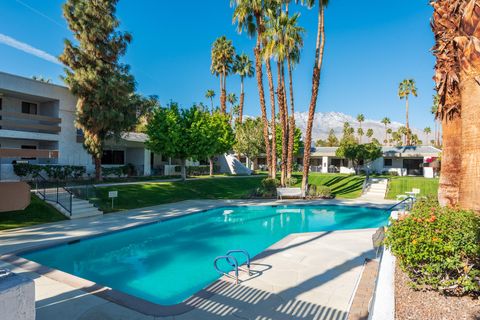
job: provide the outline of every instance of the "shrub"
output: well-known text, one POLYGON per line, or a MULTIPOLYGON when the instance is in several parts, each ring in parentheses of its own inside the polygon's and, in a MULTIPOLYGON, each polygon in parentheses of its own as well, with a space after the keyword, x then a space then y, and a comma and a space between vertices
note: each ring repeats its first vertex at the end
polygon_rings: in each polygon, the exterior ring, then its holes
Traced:
POLYGON ((279 179, 266 178, 261 181, 261 187, 256 190, 256 194, 257 196, 266 197, 272 197, 276 196, 276 189, 280 184, 279 179))
POLYGON ((33 178, 36 177, 41 170, 40 166, 27 163, 17 163, 13 165, 13 167, 14 173, 19 177, 26 177, 28 176, 33 178))
POLYGON ((408 274, 415 287, 438 290, 448 295, 480 294, 480 217, 473 212, 459 209, 441 208, 433 198, 418 201, 411 213, 400 217, 397 221, 393 221, 386 234, 386 244, 396 256, 402 269, 408 274))
MULTIPOLYGON (((208 165, 201 165, 199 166, 187 166, 187 174, 188 176, 192 176, 209 175, 210 173, 210 166, 208 165)), ((218 173, 220 168, 220 167, 215 165, 213 169, 214 173, 218 173)))
POLYGON ((29 177, 33 179, 35 178, 43 172, 45 172, 46 176, 51 180, 64 180, 72 178, 77 179, 81 177, 86 171, 85 167, 81 166, 57 165, 37 165, 25 163, 18 163, 13 166, 15 174, 20 177, 29 177))
POLYGON ((317 195, 317 186, 315 185, 310 185, 309 184, 308 189, 307 195, 311 197, 316 197, 317 195))
POLYGON ((294 177, 289 177, 291 178, 287 178, 285 182, 287 187, 291 187, 295 186, 298 182, 298 179, 294 177))
POLYGON ((333 197, 331 188, 330 188, 326 186, 318 186, 316 189, 316 196, 321 198, 330 199, 333 197))
POLYGON ((116 167, 102 167, 102 176, 106 177, 111 176, 122 177, 122 176, 127 174, 128 170, 128 167, 126 166, 118 166, 116 167))

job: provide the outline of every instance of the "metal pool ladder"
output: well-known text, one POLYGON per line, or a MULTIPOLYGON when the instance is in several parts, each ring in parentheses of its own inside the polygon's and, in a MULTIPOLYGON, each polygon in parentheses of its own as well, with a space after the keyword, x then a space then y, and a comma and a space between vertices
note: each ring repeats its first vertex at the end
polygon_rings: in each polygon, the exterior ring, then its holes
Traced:
POLYGON ((239 284, 238 275, 240 270, 248 273, 250 277, 250 254, 245 250, 236 249, 238 250, 231 250, 226 253, 226 255, 216 257, 214 261, 214 268, 218 273, 233 279, 235 280, 235 284, 237 285, 239 284), (218 263, 220 260, 224 260, 233 268, 235 272, 235 276, 230 275, 229 273, 222 270, 218 267, 218 263), (238 253, 243 254, 246 258, 246 264, 247 268, 242 268, 244 267, 239 266, 238 261, 233 254, 238 253))

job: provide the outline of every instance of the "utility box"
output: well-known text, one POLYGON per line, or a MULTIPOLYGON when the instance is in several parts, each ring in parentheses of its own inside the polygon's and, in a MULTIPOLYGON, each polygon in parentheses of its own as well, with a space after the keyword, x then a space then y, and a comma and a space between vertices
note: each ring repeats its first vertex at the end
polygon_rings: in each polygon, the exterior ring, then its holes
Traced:
POLYGON ((0 214, 2 212, 24 210, 30 203, 31 199, 30 190, 30 186, 25 182, 0 182, 0 214))
POLYGON ((6 269, 0 269, 0 318, 3 320, 35 320, 35 286, 33 280, 25 276, 19 275, 11 272, 6 269))

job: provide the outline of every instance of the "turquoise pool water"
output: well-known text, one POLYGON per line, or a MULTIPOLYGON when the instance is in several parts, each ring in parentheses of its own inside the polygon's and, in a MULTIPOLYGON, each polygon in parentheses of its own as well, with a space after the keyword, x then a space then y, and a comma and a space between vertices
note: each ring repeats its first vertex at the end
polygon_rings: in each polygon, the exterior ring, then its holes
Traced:
POLYGON ((220 277, 213 268, 213 262, 216 256, 223 255, 230 249, 246 249, 252 257, 286 236, 292 233, 371 228, 387 225, 388 213, 378 209, 344 206, 289 206, 265 207, 236 207, 220 208, 106 235, 87 239, 76 243, 62 245, 39 251, 23 254, 25 258, 53 268, 61 270, 129 294, 163 305, 171 305, 181 302, 220 277))

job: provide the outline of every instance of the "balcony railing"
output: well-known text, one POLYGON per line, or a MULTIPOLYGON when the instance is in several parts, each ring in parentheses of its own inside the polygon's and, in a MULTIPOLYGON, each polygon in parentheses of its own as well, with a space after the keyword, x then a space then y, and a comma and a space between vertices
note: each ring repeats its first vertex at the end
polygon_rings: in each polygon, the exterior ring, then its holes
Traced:
POLYGON ((57 134, 61 131, 61 127, 58 125, 62 122, 60 118, 41 115, 23 113, 0 110, 0 128, 10 130, 36 132, 41 132, 57 134))
POLYGON ((17 157, 26 158, 41 158, 50 159, 54 158, 55 159, 59 157, 59 150, 33 149, 18 149, 0 148, 0 158, 19 158, 17 157))

